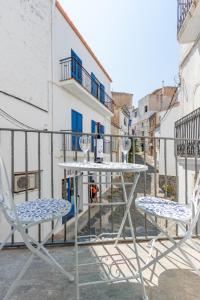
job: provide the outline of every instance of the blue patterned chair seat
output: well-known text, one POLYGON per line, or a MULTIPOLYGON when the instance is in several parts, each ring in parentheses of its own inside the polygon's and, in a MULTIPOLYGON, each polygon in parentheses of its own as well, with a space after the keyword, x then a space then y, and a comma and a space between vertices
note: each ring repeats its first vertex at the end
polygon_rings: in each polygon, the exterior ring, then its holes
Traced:
POLYGON ((170 219, 181 222, 188 223, 191 219, 192 215, 192 211, 190 207, 183 205, 179 204, 176 202, 169 200, 156 197, 152 197, 144 196, 146 197, 141 197, 136 199, 135 204, 137 208, 145 212, 145 213, 153 215, 161 218, 170 219))
MULTIPOLYGON (((43 222, 61 217, 69 213, 71 209, 71 205, 70 202, 62 199, 39 199, 37 200, 24 202, 20 204, 16 205, 16 209, 17 215, 21 223, 25 224, 37 222, 43 222)), ((10 212, 9 215, 14 222, 15 220, 15 216, 13 212, 10 212)))

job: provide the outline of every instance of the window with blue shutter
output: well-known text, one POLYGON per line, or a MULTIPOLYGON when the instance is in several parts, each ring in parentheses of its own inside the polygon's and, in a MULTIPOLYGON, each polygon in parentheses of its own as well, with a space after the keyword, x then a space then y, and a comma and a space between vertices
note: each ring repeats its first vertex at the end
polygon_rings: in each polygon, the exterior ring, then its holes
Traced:
POLYGON ((71 49, 71 77, 75 79, 81 84, 82 84, 82 61, 76 53, 71 49))
MULTIPOLYGON (((71 122, 72 132, 81 132, 82 134, 82 114, 79 113, 79 112, 72 110, 71 113, 71 122)), ((72 135, 72 150, 75 151, 79 151, 81 150, 79 144, 79 135, 72 135)))
POLYGON ((105 101, 105 86, 104 85, 100 83, 100 100, 104 105, 105 101))
MULTIPOLYGON (((96 133, 96 123, 93 119, 91 122, 91 133, 96 133)), ((94 152, 94 140, 95 140, 94 136, 92 136, 91 141, 91 151, 94 152)))
POLYGON ((102 125, 100 125, 100 134, 104 134, 105 132, 105 127, 102 125))
POLYGON ((91 73, 91 93, 94 97, 98 98, 98 84, 96 80, 96 75, 95 77, 94 73, 91 73))

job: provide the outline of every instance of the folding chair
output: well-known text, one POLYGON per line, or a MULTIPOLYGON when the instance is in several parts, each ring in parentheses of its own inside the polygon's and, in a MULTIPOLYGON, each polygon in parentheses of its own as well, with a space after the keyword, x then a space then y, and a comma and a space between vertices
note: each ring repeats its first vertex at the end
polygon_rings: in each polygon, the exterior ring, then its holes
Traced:
POLYGON ((61 272, 67 277, 69 281, 73 281, 74 277, 63 268, 48 251, 44 246, 47 241, 55 232, 58 228, 59 224, 61 223, 62 217, 69 213, 71 208, 71 204, 67 201, 62 199, 38 199, 33 201, 29 201, 16 205, 12 196, 11 190, 9 184, 7 173, 2 159, 0 155, 0 207, 3 212, 4 216, 11 226, 12 230, 6 238, 1 245, 1 250, 8 240, 15 231, 19 232, 25 244, 32 254, 21 270, 14 282, 13 282, 3 300, 9 300, 10 296, 13 292, 19 281, 24 275, 33 260, 34 256, 37 256, 44 260, 47 263, 56 268, 61 272), (36 241, 28 232, 29 228, 42 223, 51 221, 56 219, 56 223, 54 227, 44 238, 42 242, 36 241))
POLYGON ((147 215, 154 226, 158 229, 160 233, 150 243, 150 248, 147 261, 145 265, 142 269, 143 271, 159 261, 162 258, 168 255, 168 254, 178 248, 191 268, 200 276, 200 272, 182 247, 183 247, 185 242, 189 240, 198 251, 200 251, 200 247, 192 239, 192 235, 197 223, 199 217, 200 209, 200 171, 196 180, 196 181, 190 204, 189 206, 183 205, 173 201, 161 198, 148 196, 137 198, 135 201, 136 208, 147 215), (153 252, 155 241, 162 237, 162 236, 167 237, 173 245, 161 254, 150 260, 153 252), (169 232, 171 228, 175 224, 179 225, 183 230, 183 235, 181 239, 177 241, 171 236, 169 232), (155 222, 154 217, 161 218, 172 221, 168 228, 163 229, 155 222))

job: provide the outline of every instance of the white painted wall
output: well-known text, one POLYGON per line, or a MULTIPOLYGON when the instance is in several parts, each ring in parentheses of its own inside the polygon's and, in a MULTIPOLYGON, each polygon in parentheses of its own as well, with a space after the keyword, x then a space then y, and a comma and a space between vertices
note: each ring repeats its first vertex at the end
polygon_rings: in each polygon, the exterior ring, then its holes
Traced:
MULTIPOLYGON (((42 2, 38 0, 26 1, 15 0, 17 1, 8 0, 1 3, 0 18, 0 34, 1 38, 0 57, 2 58, 0 62, 0 78, 1 86, 0 90, 21 98, 26 102, 23 102, 4 95, 0 94, 1 108, 17 119, 34 128, 41 129, 49 127, 51 120, 48 120, 48 112, 51 106, 51 98, 49 86, 51 77, 51 27, 51 9, 50 0, 42 2), (35 107, 28 105, 28 103, 33 104, 44 110, 43 112, 35 107)), ((0 122, 1 126, 14 126, 4 122, 2 116, 0 116, 0 122)))
POLYGON ((200 39, 197 39, 195 43, 185 44, 187 45, 181 45, 180 68, 181 83, 181 87, 179 90, 179 98, 181 102, 181 115, 184 116, 196 109, 200 106, 200 39))
MULTIPOLYGON (((161 175, 165 175, 165 173, 169 176, 176 176, 176 164, 174 152, 174 141, 168 140, 166 140, 166 164, 167 168, 165 170, 165 149, 164 140, 161 139, 160 143, 159 156, 159 174, 161 175)), ((166 111, 163 111, 159 113, 160 121, 161 119, 160 126, 160 137, 163 138, 174 138, 174 126, 175 122, 180 118, 181 111, 180 113, 180 106, 174 106, 166 115, 166 111)))

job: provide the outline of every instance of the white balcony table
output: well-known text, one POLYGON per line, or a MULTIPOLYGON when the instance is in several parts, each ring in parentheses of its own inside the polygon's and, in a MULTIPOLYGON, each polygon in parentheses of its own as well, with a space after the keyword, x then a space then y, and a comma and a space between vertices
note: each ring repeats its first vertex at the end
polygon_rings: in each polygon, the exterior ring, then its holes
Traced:
MULTIPOLYGON (((79 287, 97 283, 101 283, 100 281, 94 282, 89 282, 79 283, 79 274, 78 269, 79 265, 78 260, 78 219, 77 198, 76 179, 83 171, 90 172, 97 172, 101 174, 101 172, 115 173, 116 172, 120 174, 124 197, 125 201, 121 202, 114 202, 108 204, 110 205, 120 205, 124 204, 126 208, 124 214, 118 233, 115 242, 116 247, 120 237, 127 218, 128 217, 131 233, 133 241, 134 249, 137 261, 138 269, 139 276, 143 287, 144 299, 147 300, 148 298, 146 294, 145 288, 140 266, 140 262, 137 249, 136 240, 130 213, 130 208, 134 198, 134 194, 137 183, 141 172, 144 172, 148 170, 148 166, 143 165, 128 163, 106 162, 102 163, 86 162, 65 162, 58 165, 68 171, 74 171, 74 195, 75 199, 74 203, 75 207, 75 240, 76 262, 76 274, 77 296, 77 300, 81 299, 80 298, 79 293, 79 287), (125 186, 124 175, 127 171, 135 174, 133 182, 131 184, 131 190, 128 198, 125 186)), ((112 279, 111 280, 103 281, 101 282, 115 282, 120 280, 112 279)), ((95 203, 95 205, 109 205, 105 203, 95 203)), ((128 279, 127 277, 123 279, 128 279)))

